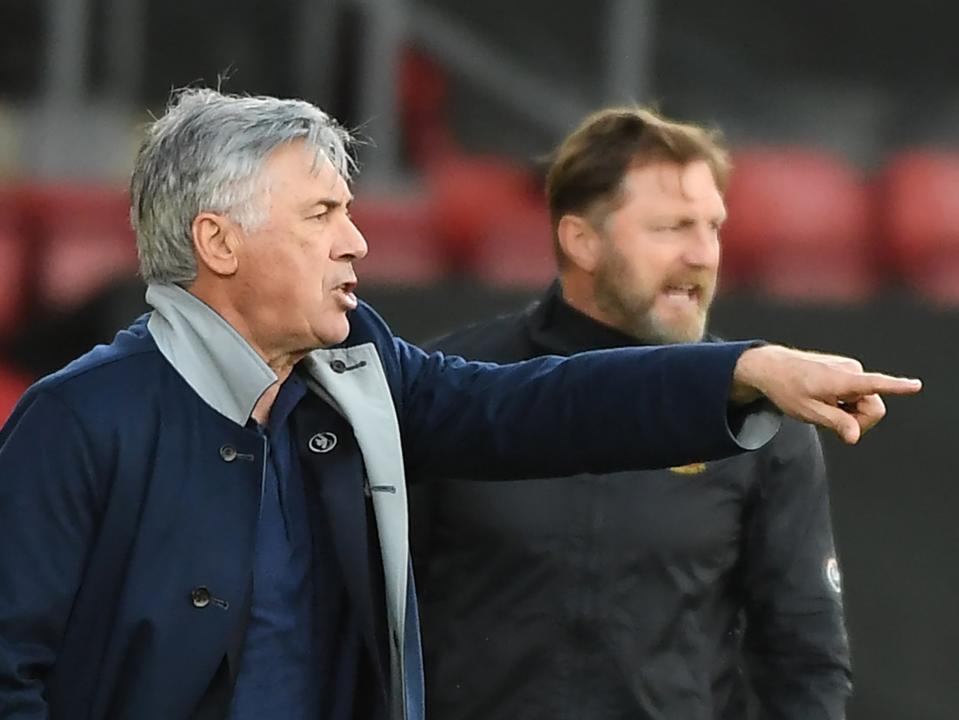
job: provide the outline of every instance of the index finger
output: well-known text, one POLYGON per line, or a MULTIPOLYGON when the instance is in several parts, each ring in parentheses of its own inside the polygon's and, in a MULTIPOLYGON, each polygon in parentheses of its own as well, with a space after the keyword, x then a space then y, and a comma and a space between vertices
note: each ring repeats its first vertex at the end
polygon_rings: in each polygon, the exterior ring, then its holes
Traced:
POLYGON ((919 379, 898 377, 887 375, 880 373, 871 372, 855 374, 851 377, 849 389, 852 394, 862 396, 874 394, 887 395, 910 395, 919 392, 922 387, 922 383, 919 379))

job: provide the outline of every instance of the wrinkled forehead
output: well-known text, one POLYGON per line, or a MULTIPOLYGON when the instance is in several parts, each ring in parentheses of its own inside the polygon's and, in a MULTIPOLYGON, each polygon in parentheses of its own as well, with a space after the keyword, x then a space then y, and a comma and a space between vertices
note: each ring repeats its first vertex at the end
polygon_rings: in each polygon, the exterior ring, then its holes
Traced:
POLYGON ((347 199, 351 196, 348 180, 332 162, 324 149, 315 146, 303 140, 297 140, 278 146, 268 155, 262 167, 261 174, 268 187, 273 188, 281 186, 288 192, 300 187, 306 192, 320 191, 347 199))
POLYGON ((697 204, 719 211, 723 210, 725 206, 722 194, 719 189, 711 168, 705 160, 695 160, 684 164, 668 160, 659 160, 631 166, 624 178, 621 188, 621 203, 644 202, 659 204, 665 203, 679 205, 697 204))

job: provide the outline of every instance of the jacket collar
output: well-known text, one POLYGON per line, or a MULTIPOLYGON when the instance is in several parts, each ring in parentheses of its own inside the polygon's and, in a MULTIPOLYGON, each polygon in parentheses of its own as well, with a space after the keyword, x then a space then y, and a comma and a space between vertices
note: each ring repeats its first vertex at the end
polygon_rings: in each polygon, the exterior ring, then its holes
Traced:
MULTIPOLYGON (((532 342, 549 353, 567 355, 593 350, 643 346, 650 344, 594 319, 569 305, 563 297, 560 281, 556 280, 551 285, 539 302, 529 309, 528 326, 532 342)), ((704 341, 712 342, 717 339, 708 335, 704 341)))
POLYGON ((572 307, 563 299, 560 281, 555 280, 538 303, 531 309, 528 324, 532 341, 550 353, 568 355, 591 350, 631 347, 643 344, 631 336, 600 322, 572 307))
POLYGON ((148 328, 160 352, 198 395, 212 408, 238 425, 246 425, 259 398, 277 380, 277 376, 242 336, 213 309, 191 293, 174 284, 149 284, 145 300, 155 309, 148 322, 148 328))

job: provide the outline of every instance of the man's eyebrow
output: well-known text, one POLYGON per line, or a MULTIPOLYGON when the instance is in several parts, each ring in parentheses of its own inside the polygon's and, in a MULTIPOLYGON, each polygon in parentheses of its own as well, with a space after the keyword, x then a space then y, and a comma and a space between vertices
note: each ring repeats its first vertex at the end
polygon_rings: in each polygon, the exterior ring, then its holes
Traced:
POLYGON ((307 207, 312 208, 322 206, 329 210, 332 210, 344 206, 348 208, 352 203, 354 198, 351 196, 345 201, 328 197, 318 198, 308 203, 307 207))

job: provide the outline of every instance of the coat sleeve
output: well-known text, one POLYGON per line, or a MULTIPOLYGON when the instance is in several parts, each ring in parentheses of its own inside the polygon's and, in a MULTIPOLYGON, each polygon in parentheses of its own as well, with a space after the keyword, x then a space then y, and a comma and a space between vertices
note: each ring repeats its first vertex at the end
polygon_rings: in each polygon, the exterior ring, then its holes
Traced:
POLYGON ((735 364, 751 343, 721 343, 595 351, 566 358, 544 357, 509 365, 472 362, 439 353, 429 354, 397 338, 394 345, 401 376, 399 416, 410 477, 468 477, 474 479, 517 479, 664 467, 724 457, 764 445, 777 431, 781 418, 759 402, 756 408, 731 410, 728 398, 735 364))
POLYGON ((91 542, 95 521, 94 462, 80 423, 68 406, 53 394, 30 392, 0 433, 0 549, 0 662, 0 717, 11 720, 38 720, 50 716, 44 697, 44 682, 56 659, 91 542))
POLYGON ((848 640, 844 624, 840 577, 831 524, 827 480, 820 441, 814 428, 790 420, 764 454, 744 540, 743 590, 746 610, 745 654, 752 684, 762 711, 759 716, 787 720, 841 720, 845 715, 845 705, 852 688, 848 640))

